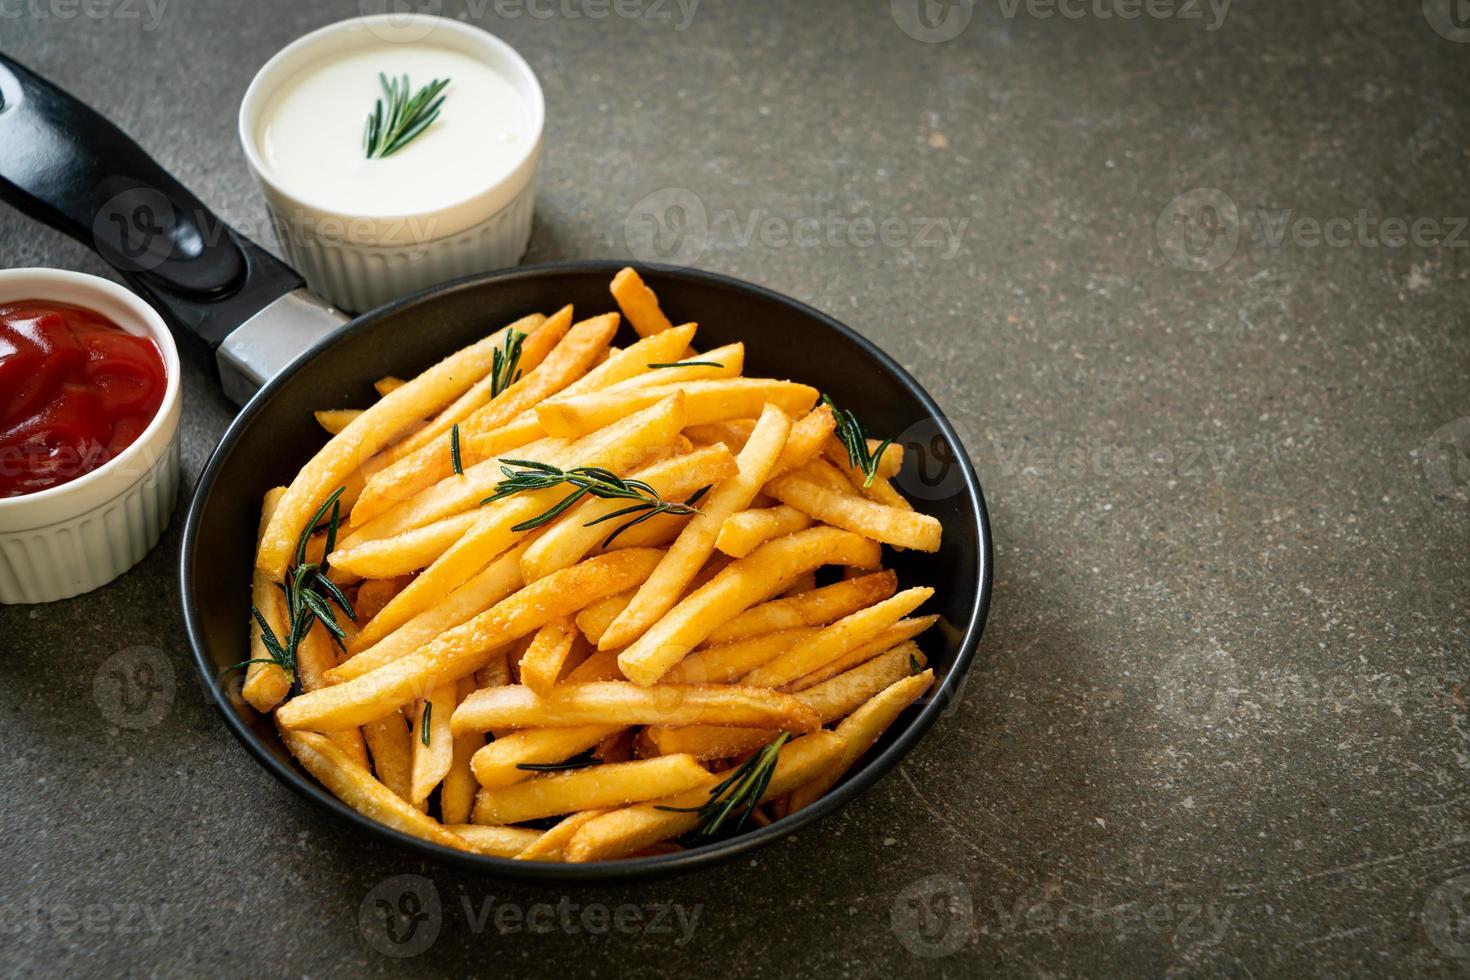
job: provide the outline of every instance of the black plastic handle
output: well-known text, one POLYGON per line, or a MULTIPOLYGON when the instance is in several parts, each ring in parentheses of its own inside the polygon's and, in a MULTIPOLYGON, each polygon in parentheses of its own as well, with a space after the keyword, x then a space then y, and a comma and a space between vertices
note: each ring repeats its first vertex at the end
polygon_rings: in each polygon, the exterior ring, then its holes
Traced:
POLYGON ((0 53, 0 199, 91 247, 155 306, 176 332, 188 331, 215 348, 234 328, 280 296, 304 284, 296 272, 224 223, 122 131, 76 98, 0 53))

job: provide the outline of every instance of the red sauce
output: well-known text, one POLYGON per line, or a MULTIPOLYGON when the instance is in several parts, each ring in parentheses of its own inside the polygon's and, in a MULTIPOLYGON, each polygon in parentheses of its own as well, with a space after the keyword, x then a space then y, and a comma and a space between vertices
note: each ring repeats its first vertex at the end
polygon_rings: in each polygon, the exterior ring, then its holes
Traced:
POLYGON ((152 339, 129 333, 101 314, 71 305, 41 300, 0 303, 0 498, 32 493, 72 481, 114 458, 142 434, 158 411, 166 389, 165 364, 152 339))

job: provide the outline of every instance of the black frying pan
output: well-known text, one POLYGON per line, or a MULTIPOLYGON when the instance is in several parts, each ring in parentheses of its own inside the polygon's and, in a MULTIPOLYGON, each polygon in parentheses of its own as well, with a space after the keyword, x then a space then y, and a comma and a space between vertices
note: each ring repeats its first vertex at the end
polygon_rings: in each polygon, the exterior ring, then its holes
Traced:
POLYGON ((517 862, 444 849, 369 821, 335 799, 294 763, 269 722, 220 686, 220 671, 246 658, 251 561, 261 498, 270 487, 286 484, 324 441, 312 410, 367 405, 376 397, 371 380, 389 374, 409 376, 520 315, 573 303, 581 316, 613 308, 607 285, 622 262, 600 261, 511 269, 438 286, 346 321, 307 293, 296 273, 222 223, 119 130, 74 99, 0 54, 0 197, 93 247, 155 306, 177 333, 194 335, 216 349, 227 391, 243 395, 253 379, 265 382, 226 432, 194 491, 184 530, 180 568, 184 621, 200 676, 232 731, 261 764, 293 789, 375 836, 454 865, 533 878, 595 880, 689 870, 723 860, 779 838, 843 806, 896 765, 956 698, 985 623, 992 576, 991 538, 978 479, 952 427, 932 399, 894 360, 852 330, 816 310, 760 287, 711 273, 651 265, 644 274, 675 321, 698 320, 702 348, 745 340, 748 374, 796 378, 819 387, 841 404, 855 407, 871 432, 898 435, 908 451, 897 483, 944 524, 943 546, 937 553, 893 552, 890 562, 904 585, 931 584, 938 590, 925 611, 940 614, 940 623, 919 640, 941 681, 931 696, 908 711, 839 786, 812 806, 768 826, 726 841, 666 856, 588 865, 517 862), (282 337, 306 351, 270 378, 272 361, 287 362, 282 337))

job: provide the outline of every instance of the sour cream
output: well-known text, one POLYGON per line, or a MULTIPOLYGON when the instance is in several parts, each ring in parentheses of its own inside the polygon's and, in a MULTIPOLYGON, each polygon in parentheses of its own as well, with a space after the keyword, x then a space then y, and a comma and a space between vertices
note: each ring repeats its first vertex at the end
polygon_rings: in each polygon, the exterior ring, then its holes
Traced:
POLYGON ((538 136, 532 110, 513 83, 490 65, 463 52, 430 43, 383 43, 342 52, 305 66, 278 89, 261 115, 256 141, 271 177, 292 195, 316 207, 340 213, 373 217, 426 214, 453 206, 507 177, 523 160, 538 136), (379 72, 391 79, 407 74, 413 93, 437 78, 450 78, 439 116, 427 130, 388 157, 367 159, 363 145, 365 120, 384 95, 379 72))

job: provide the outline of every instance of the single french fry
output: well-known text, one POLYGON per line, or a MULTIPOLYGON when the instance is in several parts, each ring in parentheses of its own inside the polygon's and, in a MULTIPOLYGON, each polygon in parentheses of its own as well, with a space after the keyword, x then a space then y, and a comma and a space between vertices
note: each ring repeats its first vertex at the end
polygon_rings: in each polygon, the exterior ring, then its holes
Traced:
POLYGON ((744 446, 755 426, 755 418, 729 420, 700 425, 686 426, 685 433, 696 446, 723 444, 732 452, 738 453, 744 446))
POLYGON ((374 778, 327 737, 309 732, 283 731, 282 735, 287 748, 302 766, 331 792, 350 807, 373 821, 437 844, 459 850, 470 850, 465 841, 416 809, 374 778))
POLYGON ((894 594, 897 586, 897 577, 890 569, 849 579, 799 595, 777 599, 754 607, 735 617, 713 631, 708 640, 709 645, 722 644, 772 631, 797 627, 824 625, 894 594))
POLYGON ((610 812, 610 808, 594 808, 570 814, 564 818, 521 851, 513 856, 517 860, 561 861, 563 848, 581 826, 598 816, 610 812))
MULTIPOLYGON (((705 784, 676 796, 620 808, 589 821, 577 831, 563 849, 565 860, 576 862, 613 859, 631 855, 653 845, 693 830, 699 826, 699 814, 666 809, 698 807, 707 802, 709 791, 721 777, 713 774, 705 784)), ((793 740, 782 747, 770 780, 761 798, 762 802, 774 799, 809 781, 839 757, 844 743, 840 736, 829 732, 816 732, 793 740)))
MULTIPOLYGON (((824 441, 820 453, 859 489, 866 480, 866 474, 851 465, 847 449, 840 440, 834 436, 824 441)), ((904 448, 897 443, 890 443, 879 458, 875 478, 890 479, 897 474, 901 467, 904 454, 904 448)), ((875 452, 881 444, 879 440, 867 439, 869 452, 875 452)))
POLYGON ((518 548, 503 555, 447 596, 444 600, 421 613, 377 643, 345 661, 326 675, 329 683, 335 684, 352 679, 405 656, 428 644, 442 634, 462 624, 513 593, 523 584, 520 572, 522 549, 518 548))
POLYGON ((897 646, 910 640, 928 630, 939 618, 936 614, 903 619, 884 630, 871 640, 852 649, 812 672, 781 687, 784 691, 799 692, 848 671, 897 646))
MULTIPOLYGON (((586 603, 633 586, 649 574, 660 556, 654 551, 629 549, 590 559, 531 584, 467 622, 447 632, 414 653, 336 686, 296 697, 277 710, 277 722, 285 727, 327 731, 360 725, 383 717, 434 688, 466 676, 482 666, 493 650, 534 631, 556 617, 570 615, 586 603)), ((481 691, 471 696, 470 701, 489 692, 481 691)))
POLYGON ((412 759, 412 771, 410 801, 416 805, 423 802, 448 773, 453 757, 453 737, 450 732, 450 720, 456 705, 456 683, 445 683, 434 689, 420 704, 414 718, 411 743, 412 759))
POLYGON ((474 673, 477 688, 491 688, 514 683, 510 666, 510 658, 512 651, 518 646, 519 640, 502 646, 492 651, 484 665, 474 673))
POLYGON ((370 579, 361 583, 353 600, 354 609, 359 620, 364 622, 370 619, 385 606, 387 602, 407 585, 409 580, 407 575, 382 579, 370 579))
POLYGON ((822 403, 794 423, 790 437, 772 473, 772 479, 805 465, 817 457, 835 429, 835 418, 830 407, 822 403))
POLYGON ((671 385, 643 386, 620 391, 599 391, 541 404, 536 410, 544 430, 553 437, 574 438, 602 428, 669 395, 671 387, 683 391, 687 399, 688 417, 686 424, 691 425, 758 415, 767 401, 793 416, 802 413, 815 398, 816 389, 796 382, 757 378, 732 378, 671 385))
POLYGON ((534 844, 543 832, 527 828, 493 825, 478 825, 466 823, 446 824, 443 828, 458 837, 474 852, 488 856, 512 858, 534 844))
POLYGON ((336 435, 344 429, 362 413, 362 409, 329 409, 315 411, 314 416, 321 427, 329 434, 336 435))
MULTIPOLYGON (((590 497, 577 505, 526 550, 521 572, 527 581, 532 581, 560 568, 575 564, 617 529, 620 522, 634 519, 635 515, 605 520, 608 516, 627 508, 628 500, 590 497)), ((737 470, 735 460, 723 446, 704 449, 659 461, 630 475, 648 484, 666 501, 684 500, 700 489, 721 482, 737 470)))
MULTIPOLYGON (((316 690, 329 685, 325 675, 337 662, 337 654, 331 636, 318 620, 306 633, 297 647, 296 658, 297 673, 303 691, 316 690)), ((368 752, 360 729, 352 728, 331 733, 330 738, 350 757, 365 768, 369 765, 368 752)), ((349 621, 347 628, 352 628, 349 621)))
MULTIPOLYGON (((496 556, 516 544, 528 531, 520 525, 542 514, 566 497, 569 491, 564 487, 552 487, 507 497, 482 508, 479 522, 423 572, 372 620, 364 626, 355 650, 377 641, 425 609, 445 593, 459 586, 496 556)), ((576 465, 596 465, 620 474, 632 470, 645 455, 672 442, 685 422, 684 397, 678 392, 577 444, 569 452, 576 465)))
MULTIPOLYGON (((461 454, 470 456, 470 463, 480 462, 467 444, 468 437, 491 431, 541 403, 548 396, 561 390, 584 373, 597 353, 606 347, 617 328, 618 318, 614 313, 583 321, 573 326, 540 366, 529 372, 500 395, 473 412, 459 423, 461 454)), ((450 437, 442 434, 436 441, 427 443, 402 457, 370 478, 352 511, 352 524, 361 524, 453 474, 450 437)))
POLYGON ((672 725, 716 724, 734 727, 775 727, 801 733, 817 728, 817 717, 794 696, 769 690, 720 685, 662 685, 646 688, 623 681, 559 684, 543 697, 521 685, 475 691, 455 712, 453 731, 485 731, 502 728, 563 727, 587 725, 618 725, 663 724, 672 725))
POLYGON ((799 470, 791 474, 778 478, 768 485, 767 491, 784 503, 804 512, 818 521, 858 533, 882 543, 929 552, 938 551, 942 530, 940 522, 933 516, 887 506, 857 495, 840 493, 809 478, 807 470, 799 470))
POLYGON ((520 682, 540 695, 547 693, 556 683, 576 638, 576 628, 569 619, 563 617, 551 621, 539 629, 519 662, 520 682))
POLYGON ((877 567, 880 556, 876 543, 836 528, 816 527, 765 543, 745 558, 735 560, 705 586, 687 596, 619 656, 619 664, 625 675, 637 684, 650 685, 713 633, 717 625, 774 594, 788 580, 809 569, 829 564, 877 567))
POLYGON ((632 599, 635 592, 631 591, 604 598, 588 605, 577 614, 575 621, 578 628, 589 641, 596 645, 607 628, 617 617, 632 599))
POLYGON ((351 549, 340 549, 332 555, 332 567, 363 578, 391 578, 408 575, 431 564, 474 526, 482 515, 474 511, 466 511, 392 537, 366 541, 351 549))
MULTIPOLYGON (((442 822, 446 824, 467 824, 479 785, 472 768, 473 755, 486 743, 481 733, 467 733, 453 738, 453 746, 451 764, 443 779, 440 791, 440 810, 442 822)), ((473 676, 460 679, 456 684, 456 702, 461 701, 477 687, 473 676)))
POLYGON ((693 357, 653 363, 663 365, 657 368, 650 364, 650 371, 608 386, 602 390, 609 392, 621 392, 640 387, 659 385, 680 384, 695 381, 739 377, 743 371, 745 351, 743 343, 736 342, 693 357))
POLYGON ((665 756, 653 759, 602 765, 588 768, 547 774, 494 790, 482 790, 477 797, 471 819, 478 824, 512 824, 586 809, 616 806, 678 794, 707 782, 709 773, 690 756, 665 756))
POLYGON ((371 756, 373 769, 377 778, 395 794, 406 801, 410 800, 412 785, 412 754, 410 725, 401 712, 394 711, 377 720, 362 726, 362 732, 371 756))
POLYGON ((561 683, 583 683, 595 681, 621 681, 626 680, 617 664, 618 651, 600 651, 594 650, 589 657, 570 672, 561 683))
POLYGON ((724 519, 745 508, 764 483, 781 453, 791 429, 791 419, 780 409, 768 404, 763 409, 753 433, 736 460, 737 473, 719 484, 700 503, 700 512, 690 520, 648 579, 640 586, 633 599, 601 636, 598 642, 599 649, 612 649, 628 645, 673 608, 715 549, 715 542, 724 519))
POLYGON ((826 793, 876 742, 906 708, 920 698, 933 685, 933 670, 926 670, 893 683, 857 709, 837 726, 836 733, 844 739, 844 746, 837 759, 822 769, 818 776, 794 789, 790 802, 790 812, 798 811, 826 793))
POLYGON ((780 593, 781 597, 791 597, 813 591, 817 588, 815 570, 810 570, 800 574, 780 593))
POLYGON ((638 273, 632 267, 626 267, 617 273, 612 281, 610 290, 620 309, 640 337, 647 337, 672 329, 672 324, 661 310, 655 292, 644 284, 638 273))
POLYGON ((390 375, 381 378, 374 382, 374 387, 380 398, 384 397, 404 386, 406 383, 403 379, 390 375))
MULTIPOLYGON (((242 698, 259 712, 269 712, 282 702, 290 692, 292 679, 279 664, 274 663, 264 643, 261 627, 252 614, 249 628, 250 650, 242 692, 242 698)), ((269 574, 257 565, 252 574, 252 604, 264 618, 279 642, 286 643, 288 636, 288 619, 284 599, 269 574)), ((277 506, 286 492, 285 488, 275 488, 265 493, 257 542, 261 543, 277 506)))
POLYGON ((751 671, 742 681, 745 685, 779 688, 813 672, 859 646, 871 640, 906 616, 934 594, 931 587, 915 587, 840 619, 773 660, 751 671))
POLYGON ((322 502, 357 469, 417 422, 446 406, 491 370, 495 350, 503 338, 504 330, 496 333, 448 357, 375 403, 335 436, 297 473, 268 524, 257 558, 257 564, 273 581, 282 582, 299 536, 322 502))
POLYGON ((719 646, 707 647, 688 656, 663 676, 661 683, 712 684, 731 684, 737 682, 748 673, 779 656, 799 643, 815 635, 819 631, 812 627, 798 627, 763 634, 719 646))
MULTIPOLYGON (((915 664, 922 668, 927 661, 913 644, 905 644, 879 656, 848 672, 800 693, 796 696, 819 716, 823 724, 828 724, 850 713, 887 686, 911 674, 915 664)), ((779 735, 779 730, 744 728, 729 726, 694 725, 684 727, 650 726, 643 733, 647 741, 662 755, 687 753, 704 760, 734 757, 766 745, 779 735)))
POLYGON ((811 518, 794 508, 782 504, 772 508, 748 509, 730 515, 721 526, 715 545, 719 551, 736 558, 744 557, 765 541, 806 529, 812 525, 811 518))
POLYGON ((552 765, 564 762, 597 745, 602 739, 618 730, 616 726, 584 725, 565 727, 537 728, 514 732, 493 740, 477 750, 471 762, 474 775, 480 786, 489 789, 496 789, 514 784, 532 776, 534 771, 519 768, 523 765, 552 765))

